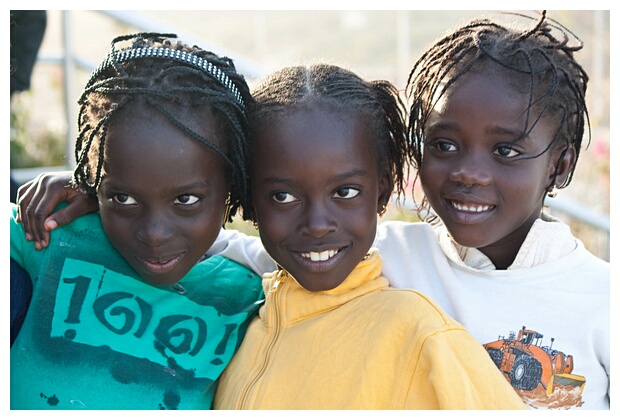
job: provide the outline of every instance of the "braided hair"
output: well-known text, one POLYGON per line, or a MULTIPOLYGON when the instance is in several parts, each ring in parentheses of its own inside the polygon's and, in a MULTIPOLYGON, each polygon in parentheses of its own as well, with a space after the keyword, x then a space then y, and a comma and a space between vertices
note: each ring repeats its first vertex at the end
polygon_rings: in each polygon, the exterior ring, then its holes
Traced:
POLYGON ((230 221, 239 207, 246 208, 249 202, 249 179, 247 171, 248 148, 248 125, 245 107, 252 102, 248 86, 242 75, 238 74, 232 61, 226 57, 221 57, 195 46, 191 47, 177 40, 174 34, 140 33, 114 38, 108 56, 92 74, 78 102, 79 106, 78 123, 79 132, 75 147, 76 166, 73 176, 73 183, 88 195, 95 196, 101 183, 104 152, 108 128, 116 113, 128 104, 148 107, 166 117, 179 130, 213 150, 227 163, 227 177, 231 183, 225 221, 230 221), (217 137, 222 144, 218 145, 190 129, 183 119, 193 115, 198 121, 209 110, 214 114, 213 122, 222 135, 217 137), (131 46, 117 50, 117 45, 124 41, 130 41, 131 46), (160 56, 152 52, 159 51, 160 56))
MULTIPOLYGON (((532 27, 524 31, 506 27, 486 19, 474 20, 435 42, 417 61, 410 72, 405 91, 410 103, 408 130, 415 167, 420 169, 423 157, 424 133, 428 119, 435 105, 443 94, 469 72, 483 71, 493 64, 512 79, 512 87, 528 96, 528 105, 525 113, 526 119, 523 136, 527 134, 541 118, 552 118, 559 123, 556 132, 544 151, 532 158, 542 155, 555 145, 561 152, 558 162, 562 159, 570 146, 575 146, 575 162, 561 188, 565 187, 571 182, 580 151, 586 123, 588 127, 588 142, 590 138, 590 123, 585 98, 588 76, 574 58, 574 52, 583 49, 583 42, 566 28, 546 16, 545 10, 532 27), (577 41, 575 45, 568 45, 571 37, 577 41), (559 37, 553 34, 559 32, 559 37)), ((428 203, 425 197, 418 209, 420 213, 428 209, 428 203)), ((517 15, 529 19, 533 18, 517 15)))
POLYGON ((276 119, 316 105, 327 107, 335 112, 363 118, 369 125, 376 146, 380 173, 389 174, 391 182, 398 196, 403 195, 407 183, 410 153, 406 135, 405 108, 396 88, 388 81, 365 81, 352 72, 337 66, 328 64, 316 64, 308 66, 298 66, 286 67, 267 76, 252 92, 255 102, 249 109, 249 119, 252 132, 256 132, 262 127, 271 123, 276 119))

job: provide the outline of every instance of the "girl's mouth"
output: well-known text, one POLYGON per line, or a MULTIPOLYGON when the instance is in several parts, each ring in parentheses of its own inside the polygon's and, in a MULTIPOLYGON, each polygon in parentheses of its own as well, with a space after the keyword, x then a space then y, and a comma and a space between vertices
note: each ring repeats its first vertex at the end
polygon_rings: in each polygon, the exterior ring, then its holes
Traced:
POLYGON ((137 257, 138 261, 148 270, 152 272, 159 273, 166 272, 174 268, 177 264, 183 257, 185 254, 183 253, 173 257, 155 258, 141 257, 137 257))
POLYGON ((322 261, 326 261, 330 259, 337 254, 341 250, 337 249, 332 249, 319 252, 315 252, 299 253, 304 258, 309 259, 315 262, 322 261))
POLYGON ((454 208, 459 211, 467 212, 472 213, 481 213, 489 211, 494 209, 496 207, 493 205, 477 204, 451 200, 448 200, 448 203, 454 208))

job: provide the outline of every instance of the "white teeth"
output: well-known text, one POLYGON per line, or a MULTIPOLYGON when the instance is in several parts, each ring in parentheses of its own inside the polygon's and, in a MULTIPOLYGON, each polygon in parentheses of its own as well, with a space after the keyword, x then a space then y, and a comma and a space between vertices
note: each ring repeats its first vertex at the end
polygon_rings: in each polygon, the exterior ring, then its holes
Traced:
POLYGON ((310 259, 312 261, 326 261, 331 258, 339 252, 339 250, 325 250, 327 251, 317 252, 301 253, 302 257, 310 259))
POLYGON ((452 201, 451 203, 456 209, 460 211, 475 212, 481 212, 488 211, 493 206, 485 205, 467 205, 459 203, 452 201))

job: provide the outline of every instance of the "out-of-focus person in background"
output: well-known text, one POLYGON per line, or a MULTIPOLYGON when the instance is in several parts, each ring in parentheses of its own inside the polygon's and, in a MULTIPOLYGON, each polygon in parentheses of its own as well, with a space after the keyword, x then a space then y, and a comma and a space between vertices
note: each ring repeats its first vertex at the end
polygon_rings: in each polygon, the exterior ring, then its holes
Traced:
MULTIPOLYGON (((10 96, 12 101, 15 93, 29 90, 30 86, 32 73, 45 32, 47 24, 47 14, 45 10, 10 10, 10 96)), ((10 307, 11 317, 10 342, 12 346, 14 340, 20 330, 28 308, 32 292, 32 285, 27 273, 11 260, 11 300, 10 307)), ((11 176, 10 183, 10 201, 15 202, 19 185, 11 176)))

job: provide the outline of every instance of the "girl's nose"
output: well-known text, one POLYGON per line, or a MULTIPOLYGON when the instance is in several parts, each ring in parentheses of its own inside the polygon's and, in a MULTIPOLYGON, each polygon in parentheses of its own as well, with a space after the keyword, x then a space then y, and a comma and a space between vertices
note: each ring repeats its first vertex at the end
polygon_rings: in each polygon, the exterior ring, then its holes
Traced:
POLYGON ((485 163, 483 159, 474 157, 467 157, 459 160, 450 171, 449 175, 450 181, 462 183, 467 186, 485 186, 490 184, 492 180, 491 174, 488 167, 485 163))
POLYGON ((301 222, 299 230, 302 235, 307 235, 319 238, 331 233, 338 231, 338 222, 327 206, 322 203, 320 204, 315 204, 309 205, 301 222))
POLYGON ((172 226, 164 215, 159 215, 156 214, 145 217, 136 232, 137 238, 141 241, 151 246, 159 246, 167 242, 173 235, 173 230, 172 226))

